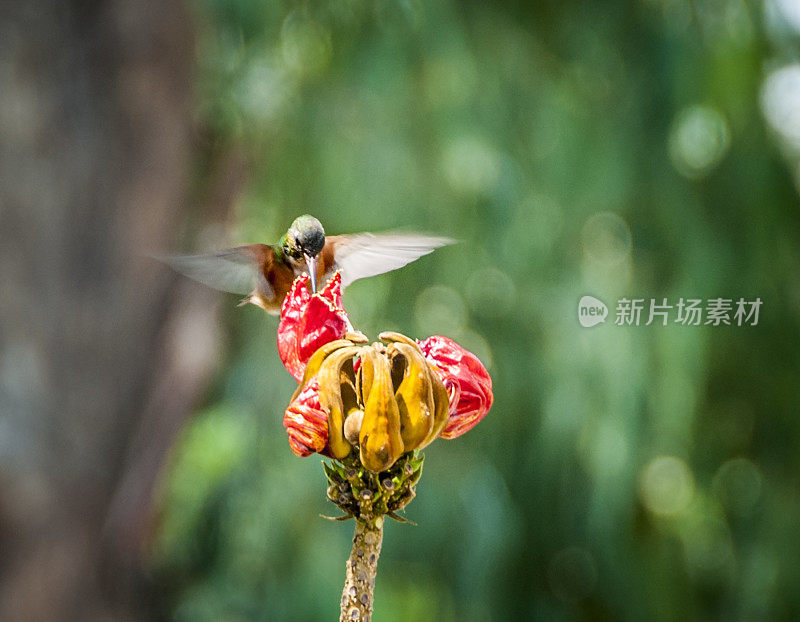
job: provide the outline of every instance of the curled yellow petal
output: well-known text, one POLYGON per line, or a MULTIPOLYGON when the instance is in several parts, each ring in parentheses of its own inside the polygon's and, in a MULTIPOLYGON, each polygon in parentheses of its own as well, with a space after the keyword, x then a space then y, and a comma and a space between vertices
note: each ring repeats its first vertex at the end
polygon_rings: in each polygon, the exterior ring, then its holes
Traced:
POLYGON ((369 339, 362 332, 358 331, 353 331, 345 334, 345 339, 349 340, 354 343, 362 345, 368 343, 369 339))
POLYGON ((339 339, 325 344, 315 351, 309 359, 302 379, 294 393, 291 401, 295 399, 313 376, 317 374, 324 360, 333 352, 344 347, 354 345, 349 339, 339 339))
POLYGON ((352 448, 344 436, 344 422, 346 414, 342 396, 341 383, 342 368, 357 352, 359 348, 356 345, 337 349, 325 358, 317 374, 319 385, 319 396, 320 404, 328 414, 328 443, 331 454, 334 458, 341 459, 350 454, 352 448))
POLYGON ((360 352, 360 365, 356 382, 356 392, 362 404, 366 404, 374 377, 374 368, 375 364, 374 359, 378 354, 374 347, 363 347, 360 352))
POLYGON ((385 331, 379 334, 379 338, 386 343, 403 343, 411 346, 421 352, 419 346, 416 341, 400 333, 392 331, 385 331))
POLYGON ((449 416, 449 395, 437 372, 429 364, 427 370, 429 374, 434 400, 434 409, 433 424, 428 435, 419 447, 423 448, 439 437, 447 425, 449 416))
POLYGON ((405 370, 404 375, 395 393, 401 425, 401 435, 405 451, 410 451, 418 447, 426 440, 432 429, 434 420, 434 396, 427 362, 418 349, 404 342, 397 341, 387 348, 387 354, 393 358, 400 357, 405 360, 405 370))
POLYGON ((373 472, 379 472, 388 469, 402 455, 404 448, 400 430, 400 417, 391 380, 391 372, 388 360, 382 356, 373 356, 374 376, 365 404, 359 436, 360 459, 364 467, 373 472))

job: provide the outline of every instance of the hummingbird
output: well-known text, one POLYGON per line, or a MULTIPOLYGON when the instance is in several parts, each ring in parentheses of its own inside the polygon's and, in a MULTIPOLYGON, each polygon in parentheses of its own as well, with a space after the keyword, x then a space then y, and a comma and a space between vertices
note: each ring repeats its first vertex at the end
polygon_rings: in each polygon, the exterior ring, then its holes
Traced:
POLYGON ((327 236, 320 221, 311 215, 303 215, 295 219, 287 231, 276 244, 252 244, 205 254, 165 257, 164 261, 179 272, 212 288, 246 296, 239 305, 252 304, 275 316, 279 314, 283 301, 296 277, 303 273, 308 273, 314 294, 337 270, 341 272, 342 288, 357 280, 377 275, 400 268, 440 247, 454 243, 453 239, 420 233, 364 233, 327 236))

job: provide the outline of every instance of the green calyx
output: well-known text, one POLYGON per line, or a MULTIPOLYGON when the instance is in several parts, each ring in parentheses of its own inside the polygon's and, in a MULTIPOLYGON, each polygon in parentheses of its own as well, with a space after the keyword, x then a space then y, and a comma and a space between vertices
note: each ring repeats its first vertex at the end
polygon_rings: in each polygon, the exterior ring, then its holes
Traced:
POLYGON ((384 514, 400 522, 407 523, 411 522, 396 513, 404 509, 416 495, 415 488, 421 476, 424 456, 414 451, 402 455, 389 469, 377 473, 369 470, 363 466, 356 452, 339 461, 322 462, 328 483, 327 496, 344 514, 337 517, 324 517, 333 520, 347 520, 351 518, 362 521, 370 521, 384 514))

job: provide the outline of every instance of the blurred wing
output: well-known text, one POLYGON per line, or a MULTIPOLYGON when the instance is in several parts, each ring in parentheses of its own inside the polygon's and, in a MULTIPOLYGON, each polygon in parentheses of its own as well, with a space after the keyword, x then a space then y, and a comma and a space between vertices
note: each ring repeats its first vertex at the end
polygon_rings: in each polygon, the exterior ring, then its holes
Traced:
POLYGON ((360 234, 335 236, 334 249, 334 268, 342 271, 342 287, 346 286, 359 279, 374 276, 400 268, 440 247, 455 243, 451 238, 431 236, 426 234, 394 233, 374 234, 364 233, 360 234))
POLYGON ((271 292, 271 287, 260 272, 253 251, 246 246, 205 254, 159 257, 159 259, 180 273, 217 290, 244 295, 251 294, 259 285, 259 291, 271 292))

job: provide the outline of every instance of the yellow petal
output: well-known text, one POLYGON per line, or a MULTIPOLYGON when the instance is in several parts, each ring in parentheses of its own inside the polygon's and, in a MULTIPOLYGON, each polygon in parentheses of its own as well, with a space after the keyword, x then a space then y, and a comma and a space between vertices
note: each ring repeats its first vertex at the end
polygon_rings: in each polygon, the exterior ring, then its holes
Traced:
POLYGON ((361 462, 369 471, 378 472, 386 470, 401 456, 404 451, 400 428, 400 418, 391 381, 390 365, 385 356, 373 356, 374 376, 365 405, 363 418, 359 435, 359 443, 361 462))
POLYGON ((317 374, 319 385, 319 402, 328 415, 328 444, 333 458, 341 459, 350 454, 352 448, 344 436, 344 424, 345 414, 343 401, 341 393, 341 373, 343 365, 355 355, 360 349, 356 346, 339 348, 325 358, 317 374))
POLYGON ((434 418, 434 397, 427 362, 419 350, 403 342, 397 342, 391 344, 387 349, 388 354, 393 357, 402 357, 406 363, 404 376, 395 393, 401 424, 401 435, 405 451, 410 451, 418 447, 429 435, 433 426, 434 418))

